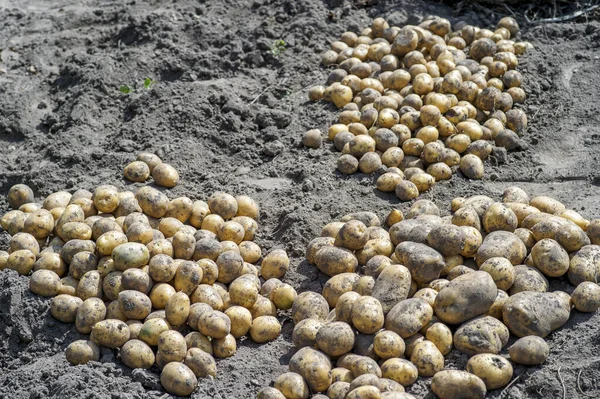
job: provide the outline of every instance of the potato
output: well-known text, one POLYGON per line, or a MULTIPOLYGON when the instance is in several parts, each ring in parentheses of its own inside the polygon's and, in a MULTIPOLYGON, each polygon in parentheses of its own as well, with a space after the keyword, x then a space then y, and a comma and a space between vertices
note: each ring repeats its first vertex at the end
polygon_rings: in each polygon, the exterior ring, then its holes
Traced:
POLYGON ((506 326, 499 320, 490 316, 481 316, 468 321, 461 325, 456 331, 453 339, 455 347, 461 352, 471 355, 482 353, 492 353, 497 354, 508 342, 509 336, 509 332, 506 326))
POLYGON ((154 346, 158 345, 159 337, 163 332, 168 331, 170 327, 167 321, 161 318, 153 318, 145 321, 139 333, 137 338, 145 342, 149 345, 154 346))
POLYGON ((434 307, 436 315, 441 320, 446 323, 453 324, 458 324, 488 311, 496 298, 497 288, 492 278, 488 273, 481 271, 477 271, 463 275, 452 280, 448 286, 440 290, 436 298, 434 307))
POLYGON ((580 249, 584 246, 592 244, 585 231, 578 226, 572 223, 567 223, 555 234, 554 239, 568 252, 572 252, 576 251, 580 249))
POLYGON ((384 313, 388 313, 396 304, 403 300, 407 299, 410 288, 411 280, 410 271, 403 265, 387 265, 380 273, 377 278, 373 287, 371 295, 379 301, 382 307, 384 313))
POLYGON ((93 194, 92 199, 97 210, 104 213, 111 213, 116 210, 119 204, 118 192, 117 188, 111 185, 104 185, 97 187, 93 194))
POLYGON ((100 345, 111 348, 117 348, 122 346, 130 339, 130 330, 128 325, 124 322, 120 320, 111 319, 107 319, 99 322, 94 325, 91 332, 90 339, 100 345))
POLYGON ((591 281, 593 282, 600 281, 600 261, 598 260, 600 256, 600 245, 590 245, 584 247, 573 255, 570 261, 570 265, 567 276, 572 285, 577 286, 584 281, 591 281))
POLYGON ((67 323, 74 323, 76 318, 79 307, 84 303, 79 297, 62 294, 55 296, 52 300, 50 310, 53 317, 62 322, 67 323))
MULTIPOLYGON (((286 397, 278 390, 272 387, 265 387, 260 390, 257 395, 257 399, 286 399, 286 397)), ((311 99, 312 101, 312 96, 311 99)))
POLYGON ((517 217, 513 211, 502 203, 498 202, 491 204, 485 212, 482 218, 482 223, 485 231, 489 233, 500 230, 514 232, 518 225, 518 221, 517 217))
POLYGON ((331 308, 335 308, 338 300, 341 295, 352 290, 354 285, 360 277, 355 273, 342 273, 336 275, 332 277, 327 281, 323 287, 322 296, 327 300, 328 304, 331 308))
POLYGON ((501 356, 493 354, 479 354, 470 358, 466 366, 466 371, 479 377, 484 382, 487 389, 490 390, 498 389, 507 385, 513 377, 513 369, 508 360, 501 356))
POLYGON ((71 276, 66 276, 61 279, 61 286, 59 292, 59 294, 65 294, 75 296, 76 294, 76 289, 79 281, 74 278, 71 276))
POLYGON ((183 292, 177 292, 172 296, 168 299, 165 307, 166 319, 172 326, 179 326, 185 323, 189 315, 190 304, 190 300, 187 294, 183 292))
POLYGON ((542 273, 535 268, 524 265, 518 265, 514 267, 515 277, 513 284, 509 290, 511 296, 517 293, 525 291, 529 291, 544 292, 548 291, 549 283, 542 273))
POLYGON ((486 236, 483 242, 477 251, 475 258, 478 266, 480 266, 488 259, 495 257, 502 257, 507 259, 514 265, 518 265, 525 259, 527 252, 525 245, 517 236, 510 232, 502 231, 494 231, 486 236))
POLYGON ((147 164, 149 168, 150 173, 153 171, 156 166, 162 163, 162 160, 156 155, 151 153, 143 152, 139 154, 138 155, 136 159, 137 161, 141 161, 147 164))
POLYGON ((374 334, 382 328, 384 324, 384 315, 382 307, 380 303, 376 298, 369 296, 362 296, 355 301, 352 307, 351 319, 353 326, 360 332, 364 334, 374 334))
POLYGON ((203 270, 197 263, 190 261, 186 261, 184 262, 180 262, 175 274, 174 280, 173 280, 175 289, 184 293, 189 297, 199 285, 203 278, 203 270))
POLYGON ((476 399, 481 399, 485 398, 487 392, 485 384, 479 377, 466 371, 456 370, 443 370, 434 375, 431 384, 431 390, 441 399, 452 399, 466 397, 476 399))
POLYGON ((333 276, 341 273, 354 272, 358 266, 358 262, 353 253, 348 250, 336 247, 324 246, 315 254, 315 262, 318 268, 325 274, 329 276, 333 276))
POLYGON ((155 356, 149 345, 142 341, 137 339, 132 339, 123 344, 120 350, 120 355, 121 359, 125 365, 131 368, 135 368, 150 369, 153 365, 155 361, 155 356))
POLYGON ((285 251, 281 249, 277 249, 272 251, 264 257, 261 266, 261 275, 267 280, 270 278, 279 278, 283 277, 289 268, 289 259, 285 251))
POLYGON ((99 361, 100 357, 100 350, 98 346, 94 343, 90 341, 84 340, 78 340, 69 344, 65 352, 66 360, 70 363, 74 365, 85 364, 91 361, 99 361))
POLYGON ((405 339, 414 335, 425 325, 430 321, 433 315, 433 310, 429 304, 422 299, 416 298, 412 298, 401 301, 394 306, 387 315, 385 322, 385 329, 395 332, 405 339))
POLYGON ((413 384, 418 379, 418 370, 416 366, 408 360, 397 357, 386 360, 381 366, 381 371, 384 378, 390 379, 399 383, 405 387, 413 384))
POLYGON ((164 163, 160 163, 154 167, 151 173, 154 180, 157 185, 169 188, 175 187, 179 182, 180 178, 178 173, 176 169, 172 166, 168 164, 164 163))
POLYGON ((261 316, 254 319, 251 326, 249 331, 251 337, 253 341, 259 343, 263 343, 271 341, 277 338, 281 331, 281 326, 279 322, 275 317, 271 316, 261 316))
POLYGON ((444 324, 438 322, 431 325, 427 330, 425 334, 427 340, 432 342, 444 356, 448 354, 451 351, 453 343, 453 338, 451 330, 444 324))
POLYGON ((142 161, 133 161, 127 165, 124 169, 124 177, 129 180, 133 182, 145 182, 149 178, 150 174, 150 170, 149 165, 142 161))
POLYGON ((43 202, 43 208, 47 210, 51 210, 55 208, 64 208, 68 205, 70 201, 72 196, 70 193, 64 191, 61 191, 50 194, 43 202))
POLYGON ((156 362, 159 367, 163 367, 170 362, 179 362, 183 361, 187 351, 187 345, 184 337, 179 332, 172 330, 162 332, 159 336, 157 344, 158 348, 156 356, 156 362))
MULTIPOLYGON (((39 239, 43 239, 49 236, 52 232, 54 228, 54 219, 51 213, 45 209, 40 209, 28 215, 16 210, 18 213, 13 221, 17 225, 21 224, 21 228, 17 229, 30 234, 39 239)), ((14 234, 18 232, 15 225, 12 227, 3 223, 2 227, 11 234, 14 234)), ((3 220, 11 213, 9 212, 1 219, 3 220)))
POLYGON ((348 399, 380 399, 381 397, 380 392, 378 388, 374 386, 363 386, 350 391, 346 397, 348 399))
POLYGON ((138 291, 147 295, 150 291, 152 287, 153 283, 148 273, 141 269, 128 269, 122 273, 121 278, 121 286, 122 290, 133 290, 138 291))
POLYGON ((166 391, 171 394, 181 396, 189 396, 196 389, 198 381, 191 369, 183 363, 176 362, 172 362, 165 365, 161 373, 161 384, 166 391))
POLYGON ((569 268, 570 262, 568 253, 561 247, 559 243, 554 240, 549 238, 545 238, 537 242, 531 250, 531 255, 536 267, 547 276, 552 277, 559 277, 565 274, 569 268))
POLYGON ((11 269, 17 271, 21 275, 27 275, 33 268, 36 261, 36 255, 28 249, 24 249, 22 250, 18 250, 10 253, 6 261, 6 268, 11 269))
POLYGON ((300 375, 296 373, 291 372, 287 372, 276 377, 274 384, 274 388, 283 393, 286 399, 307 399, 310 395, 308 386, 304 379, 300 375))
POLYGON ((349 353, 340 357, 337 361, 336 366, 339 367, 343 367, 351 371, 352 374, 356 377, 365 374, 373 374, 381 378, 381 370, 375 360, 366 356, 357 355, 355 354, 349 353))
POLYGON ((29 288, 32 293, 39 295, 49 297, 56 296, 59 292, 61 284, 60 277, 54 272, 50 270, 39 270, 34 272, 31 276, 29 280, 29 288))
POLYGON ((432 342, 428 341, 423 341, 416 345, 410 357, 410 360, 417 368, 419 376, 428 377, 433 376, 444 368, 444 358, 442 354, 432 342))
POLYGON ((124 271, 131 268, 139 268, 147 264, 150 258, 149 250, 145 245, 137 243, 127 243, 116 246, 112 252, 112 257, 114 261, 115 270, 120 271, 124 271))
POLYGON ((351 351, 354 345, 355 339, 354 334, 350 326, 343 322, 329 322, 322 326, 317 333, 316 338, 318 349, 330 356, 340 356, 351 351))
POLYGON ((138 190, 135 196, 141 208, 146 215, 156 218, 161 218, 166 214, 169 204, 169 200, 167 196, 154 188, 149 186, 144 186, 138 190))
POLYGON ((294 344, 297 348, 310 347, 316 347, 316 336, 318 331, 324 323, 323 321, 312 318, 308 318, 302 320, 296 324, 292 333, 292 340, 294 344))
POLYGON ((152 303, 150 298, 142 292, 131 290, 126 290, 119 292, 118 297, 120 303, 123 308, 123 312, 128 319, 143 320, 149 315, 152 309, 152 303))
POLYGON ((545 293, 525 291, 512 295, 506 302, 503 309, 503 319, 510 332, 518 337, 523 337, 529 335, 535 335, 544 338, 552 331, 561 327, 568 321, 570 314, 570 300, 569 296, 559 291, 550 293, 545 293))
POLYGON ((401 264, 405 265, 410 271, 413 280, 421 284, 427 283, 439 277, 441 271, 444 267, 444 261, 443 257, 440 253, 424 244, 411 242, 402 242, 395 248, 395 256, 399 259, 401 264))
POLYGON ((502 201, 506 203, 518 203, 529 204, 530 199, 528 195, 525 191, 520 188, 515 186, 511 186, 505 190, 502 196, 502 201))
POLYGON ((200 315, 198 325, 198 329, 203 335, 218 339, 223 338, 229 334, 231 329, 231 322, 227 315, 217 310, 212 310, 214 311, 206 312, 200 315))
POLYGON ((479 270, 487 272, 492 278, 498 289, 506 291, 513 285, 516 276, 515 269, 508 259, 497 257, 488 259, 480 266, 479 270))
POLYGON ((600 286, 593 282, 588 281, 584 281, 578 285, 571 296, 571 300, 576 309, 581 312, 595 312, 600 306, 600 286))
POLYGON ((232 251, 227 251, 222 253, 217 257, 216 262, 218 269, 217 281, 226 284, 231 282, 240 275, 244 264, 244 262, 240 254, 236 253, 232 251))
POLYGON ((285 310, 291 309, 294 301, 298 295, 295 289, 290 285, 285 283, 276 287, 271 291, 270 298, 277 308, 285 310))
POLYGON ((85 300, 78 308, 75 323, 78 331, 83 334, 89 334, 96 323, 105 319, 106 313, 106 307, 103 301, 99 298, 92 297, 85 300))
POLYGON ((76 289, 76 294, 84 301, 89 298, 95 297, 102 298, 103 294, 102 289, 102 279, 98 271, 94 270, 85 273, 80 279, 76 289))
POLYGON ((546 341, 540 337, 531 335, 519 339, 508 349, 511 360, 517 364, 528 365, 539 365, 545 362, 549 354, 549 347, 546 341))
POLYGON ((405 345, 404 340, 396 332, 385 330, 377 333, 374 338, 373 345, 373 349, 376 355, 383 359, 387 359, 401 357, 404 355, 405 345))
POLYGON ((484 167, 481 158, 475 155, 471 154, 467 154, 461 158, 459 166, 461 171, 467 178, 472 179, 479 179, 483 178, 484 172, 484 167))
POLYGON ((24 184, 17 184, 12 186, 9 190, 7 197, 10 205, 13 209, 18 209, 21 205, 34 202, 34 194, 31 188, 24 184))

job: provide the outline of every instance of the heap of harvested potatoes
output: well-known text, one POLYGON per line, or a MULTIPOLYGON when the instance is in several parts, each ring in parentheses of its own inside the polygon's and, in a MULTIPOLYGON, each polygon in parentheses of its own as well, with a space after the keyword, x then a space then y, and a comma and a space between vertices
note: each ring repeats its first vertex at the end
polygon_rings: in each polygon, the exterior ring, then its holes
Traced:
MULTIPOLYGON (((341 154, 336 167, 343 174, 349 175, 359 171, 366 174, 378 172, 377 189, 384 192, 394 192, 400 200, 407 201, 430 189, 437 181, 450 179, 456 167, 469 179, 481 179, 484 174, 483 162, 492 152, 494 144, 510 151, 523 147, 522 139, 527 127, 527 117, 522 110, 513 108, 513 104, 523 103, 526 95, 521 86, 522 76, 516 69, 518 62, 517 57, 531 47, 530 43, 514 41, 519 29, 517 22, 509 16, 500 20, 495 31, 460 23, 452 27, 447 18, 429 17, 418 26, 390 27, 383 18, 378 18, 358 35, 352 32, 344 32, 339 41, 331 42, 331 49, 323 54, 322 63, 326 66, 338 66, 328 75, 327 86, 315 86, 310 89, 309 98, 313 101, 326 100, 342 110, 336 123, 329 128, 328 137, 341 154)), ((320 147, 321 139, 319 130, 310 130, 304 135, 303 144, 310 147, 320 147)))
POLYGON ((377 216, 369 211, 351 214, 323 227, 322 236, 310 242, 306 254, 307 260, 330 278, 324 285, 322 293, 306 292, 299 294, 292 307, 292 317, 295 324, 292 339, 298 351, 290 359, 288 372, 275 378, 274 387, 265 388, 258 395, 258 399, 357 399, 415 399, 404 391, 420 377, 432 377, 431 389, 441 399, 484 398, 487 391, 505 387, 513 377, 513 364, 540 365, 549 356, 549 348, 544 338, 567 322, 573 307, 581 312, 595 312, 600 305, 600 220, 588 221, 556 200, 545 196, 531 198, 519 187, 511 187, 504 192, 501 203, 482 195, 454 199, 451 205, 452 215, 441 217, 439 208, 429 200, 417 200, 404 217, 398 209, 390 213, 383 228, 377 216), (453 348, 469 356, 466 371, 445 369, 444 358, 453 348), (549 279, 565 276, 575 288, 571 295, 561 291, 549 292, 549 279), (511 334, 519 338, 505 351, 511 334))
MULTIPOLYGON (((110 185, 98 186, 94 192, 79 190, 72 194, 63 191, 50 194, 41 204, 34 202, 34 194, 27 185, 18 184, 9 189, 8 200, 13 209, 0 218, 1 227, 11 235, 9 251, 0 251, 0 270, 11 269, 29 277, 30 290, 36 294, 52 298, 51 313, 60 322, 74 323, 81 334, 90 334, 89 340, 74 341, 66 348, 66 359, 73 364, 83 364, 100 359, 100 346, 118 348, 121 361, 129 367, 149 369, 156 365, 161 371, 161 384, 170 393, 183 396, 192 394, 197 385, 197 379, 216 375, 215 358, 230 357, 236 352, 236 340, 248 334, 253 341, 263 343, 274 339, 281 333, 276 309, 290 309, 297 293, 292 287, 279 281, 289 268, 289 260, 284 250, 274 250, 263 257, 261 248, 253 241, 258 229, 259 207, 249 196, 234 197, 222 192, 214 193, 206 202, 183 197, 170 200, 164 193, 150 186, 143 186, 135 192, 121 191, 110 185), (265 280, 278 282, 276 290, 271 284, 262 285, 265 280), (265 295, 265 286, 270 286, 269 295, 265 295)), ((145 181, 151 173, 157 184, 172 188, 179 179, 177 172, 153 154, 140 154, 139 160, 125 167, 124 176, 135 181, 145 181)))

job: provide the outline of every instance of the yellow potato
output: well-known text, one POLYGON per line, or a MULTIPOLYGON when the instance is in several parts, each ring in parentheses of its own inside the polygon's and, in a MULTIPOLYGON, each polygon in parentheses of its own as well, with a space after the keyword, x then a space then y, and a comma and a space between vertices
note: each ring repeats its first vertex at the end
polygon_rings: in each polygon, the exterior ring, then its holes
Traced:
POLYGON ((130 330, 128 325, 124 321, 112 319, 108 319, 99 322, 94 325, 91 332, 90 340, 99 344, 100 345, 111 348, 117 348, 122 346, 130 339, 130 330))
POLYGON ((176 362, 172 362, 165 365, 161 373, 161 383, 165 390, 173 395, 184 396, 189 396, 196 389, 198 381, 191 369, 183 363, 176 362))
POLYGON ((154 364, 155 360, 155 356, 150 346, 143 341, 136 339, 131 339, 124 344, 119 351, 121 359, 126 366, 133 368, 150 369, 154 364))
POLYGON ((253 341, 259 343, 263 343, 271 341, 277 338, 281 330, 281 326, 279 322, 275 317, 271 316, 261 316, 254 319, 251 326, 249 331, 251 337, 253 341))
POLYGON ((74 365, 85 364, 91 361, 99 361, 100 357, 100 350, 98 346, 94 343, 90 341, 84 340, 78 340, 71 343, 67 348, 65 352, 65 355, 68 362, 74 365))
POLYGON ((479 354, 470 358, 466 366, 466 371, 475 375, 480 378, 485 383, 487 390, 492 390, 501 388, 507 385, 513 377, 513 368, 507 359, 501 356, 493 354, 479 354))

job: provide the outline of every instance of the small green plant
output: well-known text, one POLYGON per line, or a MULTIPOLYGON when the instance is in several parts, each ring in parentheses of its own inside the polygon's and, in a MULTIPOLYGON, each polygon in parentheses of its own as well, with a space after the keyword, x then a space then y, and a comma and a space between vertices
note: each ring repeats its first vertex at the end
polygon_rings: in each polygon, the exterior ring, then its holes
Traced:
POLYGON ((277 57, 283 53, 286 49, 286 43, 283 39, 279 39, 275 41, 271 47, 271 53, 276 57, 277 57))
MULTIPOLYGON (((119 91, 122 93, 127 95, 136 90, 126 84, 122 84, 124 85, 119 86, 119 91)), ((143 87, 147 90, 148 90, 157 82, 153 79, 148 77, 144 79, 143 83, 143 87)))

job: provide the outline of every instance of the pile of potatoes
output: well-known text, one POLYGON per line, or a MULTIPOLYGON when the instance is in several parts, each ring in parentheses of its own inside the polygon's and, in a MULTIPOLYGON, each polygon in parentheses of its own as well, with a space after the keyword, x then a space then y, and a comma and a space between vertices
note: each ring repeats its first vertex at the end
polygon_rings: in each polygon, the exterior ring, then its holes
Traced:
MULTIPOLYGON (((460 22, 453 27, 447 19, 429 16, 418 26, 391 27, 382 17, 374 19, 371 26, 360 33, 345 32, 321 58, 325 66, 336 66, 327 79, 327 86, 316 86, 309 89, 309 100, 331 102, 341 110, 337 123, 329 127, 328 138, 342 154, 337 161, 338 172, 348 175, 359 171, 366 174, 378 172, 377 189, 384 192, 394 192, 400 200, 407 201, 430 189, 437 181, 450 179, 456 167, 469 179, 481 179, 484 174, 483 161, 492 153, 493 145, 513 150, 523 147, 521 138, 527 130, 527 116, 521 109, 513 108, 513 104, 523 103, 527 95, 521 87, 522 75, 517 69, 517 57, 532 47, 530 43, 514 41, 520 27, 512 17, 501 18, 495 31, 483 29, 460 22)), ((321 133, 314 129, 307 132, 302 141, 307 147, 320 147, 321 133)))
POLYGON ((600 220, 588 221, 556 200, 545 196, 531 198, 519 187, 509 187, 498 202, 484 195, 453 199, 449 216, 441 216, 438 207, 429 200, 417 200, 405 216, 400 210, 392 210, 385 220, 386 230, 373 212, 358 212, 326 225, 321 236, 311 241, 306 250, 307 261, 329 277, 321 292, 303 292, 298 295, 292 306, 292 317, 295 324, 292 337, 297 351, 289 361, 289 372, 275 378, 274 385, 259 392, 258 399, 415 399, 404 391, 420 377, 431 377, 431 390, 441 399, 484 398, 487 391, 505 387, 513 377, 513 364, 540 365, 549 356, 549 347, 544 338, 567 322, 573 307, 581 312, 595 312, 600 305, 600 220), (465 370, 445 369, 445 357, 454 349, 470 357, 465 370), (571 294, 560 291, 548 292, 551 278, 565 278, 575 287, 571 294), (506 350, 511 335, 518 339, 506 350))
POLYGON ((8 251, 0 251, 0 270, 12 269, 29 278, 30 290, 35 294, 52 298, 50 310, 55 319, 65 323, 73 323, 81 334, 90 334, 89 339, 72 342, 66 349, 66 360, 75 365, 100 360, 100 346, 119 349, 119 357, 127 367, 149 369, 156 365, 161 371, 161 383, 167 392, 182 396, 190 395, 197 386, 197 379, 216 375, 215 359, 233 356, 237 347, 236 340, 247 335, 258 344, 276 339, 281 330, 276 309, 290 309, 296 296, 294 288, 280 281, 290 266, 286 251, 276 249, 263 256, 261 248, 253 241, 258 229, 259 207, 248 195, 235 197, 222 192, 214 193, 206 202, 183 197, 170 200, 162 191, 144 185, 134 193, 105 184, 92 191, 79 190, 72 194, 62 191, 51 194, 40 203, 35 203, 32 189, 19 183, 10 189, 8 199, 13 209, 0 218, 1 227, 11 235, 8 251))

